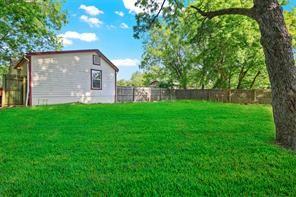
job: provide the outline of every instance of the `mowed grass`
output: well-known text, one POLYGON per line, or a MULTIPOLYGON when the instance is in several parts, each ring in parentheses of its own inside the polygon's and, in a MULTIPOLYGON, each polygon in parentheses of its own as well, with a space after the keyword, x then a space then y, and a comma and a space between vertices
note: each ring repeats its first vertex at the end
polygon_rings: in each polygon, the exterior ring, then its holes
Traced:
POLYGON ((296 154, 277 146, 274 142, 275 134, 270 106, 256 105, 243 105, 188 101, 174 102, 146 103, 102 105, 66 105, 28 108, 17 108, 0 110, 0 196, 21 194, 26 196, 37 195, 123 195, 142 196, 161 195, 165 196, 194 195, 277 195, 296 195, 296 154))

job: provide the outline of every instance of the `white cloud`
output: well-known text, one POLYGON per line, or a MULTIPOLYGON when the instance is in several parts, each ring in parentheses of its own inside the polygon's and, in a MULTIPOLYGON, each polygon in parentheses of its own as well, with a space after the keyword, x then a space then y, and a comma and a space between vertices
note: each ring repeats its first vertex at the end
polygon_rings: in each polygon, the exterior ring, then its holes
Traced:
POLYGON ((106 25, 107 29, 111 30, 112 29, 116 29, 116 26, 112 25, 106 25))
POLYGON ((120 28, 124 29, 128 29, 130 27, 125 23, 121 23, 120 26, 120 28))
POLYGON ((81 20, 85 22, 91 27, 98 27, 103 24, 103 22, 97 18, 93 17, 89 17, 85 15, 82 15, 80 18, 81 20))
POLYGON ((124 16, 124 13, 121 11, 115 11, 115 15, 116 14, 122 17, 124 16))
POLYGON ((83 4, 81 5, 80 5, 79 9, 82 9, 83 10, 88 14, 92 16, 96 16, 97 15, 105 13, 101 10, 100 10, 94 6, 87 6, 83 4))
POLYGON ((125 59, 117 59, 111 60, 116 66, 121 67, 131 67, 138 66, 140 63, 141 62, 137 59, 133 59, 127 58, 125 59))
POLYGON ((80 33, 73 31, 68 31, 64 33, 57 36, 60 37, 62 40, 62 42, 64 46, 72 45, 73 44, 73 40, 78 40, 86 42, 93 42, 97 40, 99 40, 98 39, 95 33, 80 33))
POLYGON ((63 46, 68 46, 73 44, 73 41, 69 39, 65 38, 62 37, 62 42, 63 46))
MULTIPOLYGON (((135 7, 135 2, 136 4, 137 0, 123 0, 124 5, 126 9, 128 9, 130 13, 135 13, 137 14, 143 12, 143 9, 136 6, 135 7)), ((154 1, 158 3, 160 6, 163 2, 163 0, 148 0, 149 4, 150 3, 154 1)), ((169 5, 168 2, 169 1, 166 1, 165 6, 165 7, 169 5)))
POLYGON ((135 4, 137 0, 123 0, 124 5, 126 9, 128 9, 130 13, 138 13, 142 12, 142 9, 139 8, 135 6, 135 4))

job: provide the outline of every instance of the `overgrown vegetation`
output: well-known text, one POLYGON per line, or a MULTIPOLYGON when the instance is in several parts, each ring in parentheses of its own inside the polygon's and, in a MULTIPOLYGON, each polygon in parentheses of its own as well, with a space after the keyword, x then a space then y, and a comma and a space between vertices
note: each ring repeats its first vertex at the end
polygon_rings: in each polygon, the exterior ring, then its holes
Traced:
POLYGON ((202 102, 181 101, 177 102, 143 103, 138 104, 70 105, 10 109, 0 110, 0 125, 0 196, 69 195, 157 195, 185 195, 190 196, 194 195, 271 196, 292 195, 296 193, 296 159, 295 154, 274 144, 274 130, 270 106, 256 105, 238 105, 202 102))

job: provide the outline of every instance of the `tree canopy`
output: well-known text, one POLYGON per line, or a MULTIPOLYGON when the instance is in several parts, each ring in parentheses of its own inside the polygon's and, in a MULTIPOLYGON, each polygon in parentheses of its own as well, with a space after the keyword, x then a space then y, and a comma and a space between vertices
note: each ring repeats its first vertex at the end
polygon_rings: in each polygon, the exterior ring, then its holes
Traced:
MULTIPOLYGON (((164 14, 169 10, 163 9, 162 14, 159 18, 155 18, 151 11, 148 13, 142 13, 137 16, 138 24, 135 28, 135 35, 136 37, 144 33, 144 52, 141 66, 147 73, 152 68, 158 67, 165 71, 166 77, 183 87, 214 88, 235 88, 239 89, 266 88, 270 87, 265 62, 263 50, 260 44, 260 34, 258 24, 253 20, 247 17, 228 15, 221 17, 217 17, 210 20, 206 20, 193 9, 185 9, 179 8, 180 12, 174 12, 170 10, 171 15, 164 14), (152 25, 151 20, 155 21, 152 25)), ((207 0, 205 1, 193 1, 192 5, 195 5, 206 10, 217 10, 223 7, 250 7, 253 1, 245 1, 233 0, 229 1, 215 0, 207 0)), ((285 11, 285 15, 290 32, 295 35, 295 18, 296 20, 295 9, 291 11, 285 11)), ((154 1, 154 6, 159 8, 160 4, 154 1)), ((140 0, 139 5, 145 5, 140 0)), ((179 6, 184 6, 181 0, 179 6)))
POLYGON ((60 47, 60 42, 56 35, 57 31, 67 22, 65 11, 62 10, 62 5, 61 1, 49 0, 0 0, 0 65, 3 66, 8 65, 11 59, 29 51, 39 51, 51 49, 56 49, 60 47))
POLYGON ((122 79, 117 82, 117 85, 120 86, 135 86, 139 87, 141 86, 150 85, 145 83, 144 74, 141 72, 137 71, 133 73, 130 80, 126 80, 122 79))

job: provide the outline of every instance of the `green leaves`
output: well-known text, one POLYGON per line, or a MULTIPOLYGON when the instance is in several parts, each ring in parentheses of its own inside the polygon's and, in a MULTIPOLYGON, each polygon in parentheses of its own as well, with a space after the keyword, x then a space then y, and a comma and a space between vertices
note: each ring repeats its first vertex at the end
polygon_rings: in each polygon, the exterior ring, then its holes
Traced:
POLYGON ((255 22, 245 18, 242 19, 236 16, 230 16, 218 18, 211 21, 202 21, 196 20, 195 16, 185 14, 179 17, 177 25, 173 27, 165 23, 161 24, 161 28, 153 28, 149 33, 149 38, 146 42, 143 56, 142 67, 147 73, 151 72, 151 68, 157 66, 167 73, 166 77, 173 81, 181 87, 218 88, 249 88, 255 86, 268 87, 267 73, 263 71, 259 74, 262 76, 262 83, 257 83, 253 82, 259 70, 265 67, 263 53, 259 44, 259 32, 255 22))
MULTIPOLYGON (((196 51, 191 47, 191 44, 188 44, 187 35, 186 31, 183 31, 184 23, 180 20, 178 25, 172 28, 164 23, 161 24, 161 27, 154 27, 149 33, 149 38, 146 43, 144 47, 145 51, 143 55, 143 60, 141 64, 141 68, 145 70, 147 73, 152 72, 151 68, 158 67, 165 70, 166 76, 163 77, 170 79, 165 82, 173 81, 177 85, 182 88, 186 88, 188 87, 191 70, 192 70, 196 63, 193 59, 196 55, 196 51)), ((154 76, 157 77, 153 80, 158 80, 159 76, 154 76)))
POLYGON ((57 30, 60 30, 63 25, 67 22, 65 13, 62 9, 62 5, 60 1, 46 0, 31 1, 21 0, 0 0, 0 8, 1 6, 0 15, 0 65, 7 65, 9 61, 12 57, 17 57, 29 51, 39 51, 51 49, 57 49, 60 45, 58 38, 56 36, 57 30))
POLYGON ((291 36, 292 36, 293 41, 292 42, 294 48, 296 48, 296 8, 295 8, 290 11, 285 11, 285 13, 284 11, 285 21, 287 25, 287 27, 291 36))
MULTIPOLYGON (((253 20, 247 17, 239 15, 225 15, 213 18, 209 20, 203 17, 190 7, 191 4, 205 11, 214 11, 229 8, 250 8, 254 5, 252 0, 232 0, 228 1, 222 0, 195 0, 190 2, 178 1, 168 1, 174 10, 169 13, 164 9, 161 16, 159 16, 153 25, 149 25, 154 15, 148 12, 137 15, 138 24, 135 28, 135 34, 139 35, 143 35, 147 34, 145 38, 145 50, 143 55, 142 68, 149 72, 150 67, 157 66, 165 71, 170 79, 180 84, 185 78, 186 84, 192 87, 219 88, 236 88, 240 89, 253 88, 265 88, 269 87, 269 81, 262 48, 260 44, 260 33, 257 23, 253 20)), ((296 9, 289 11, 285 11, 286 22, 290 33, 293 39, 293 46, 296 47, 296 9)), ((152 4, 147 1, 141 5, 150 8, 157 5, 156 1, 152 4)), ((280 1, 281 5, 285 5, 286 1, 280 1)))

